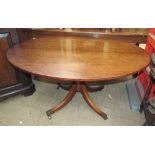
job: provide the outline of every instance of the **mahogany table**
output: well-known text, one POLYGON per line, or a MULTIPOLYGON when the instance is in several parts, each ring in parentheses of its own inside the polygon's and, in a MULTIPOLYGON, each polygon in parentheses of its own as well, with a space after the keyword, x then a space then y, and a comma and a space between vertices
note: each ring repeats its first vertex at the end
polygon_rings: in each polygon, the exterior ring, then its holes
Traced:
POLYGON ((98 114, 104 119, 107 119, 107 114, 100 109, 91 98, 88 93, 88 91, 95 91, 100 90, 104 87, 101 86, 97 87, 91 87, 87 84, 93 82, 108 81, 118 79, 131 75, 140 71, 146 67, 149 64, 150 60, 149 58, 142 49, 134 45, 124 42, 108 39, 74 36, 53 36, 55 37, 42 38, 26 41, 25 42, 15 46, 7 51, 7 57, 10 63, 19 69, 31 74, 48 78, 52 80, 57 80, 60 86, 69 92, 61 102, 51 109, 46 112, 46 113, 50 120, 52 114, 64 107, 68 103, 71 101, 75 94, 79 91, 82 95, 88 105, 98 114), (60 83, 65 81, 70 82, 71 86, 66 87, 60 83))

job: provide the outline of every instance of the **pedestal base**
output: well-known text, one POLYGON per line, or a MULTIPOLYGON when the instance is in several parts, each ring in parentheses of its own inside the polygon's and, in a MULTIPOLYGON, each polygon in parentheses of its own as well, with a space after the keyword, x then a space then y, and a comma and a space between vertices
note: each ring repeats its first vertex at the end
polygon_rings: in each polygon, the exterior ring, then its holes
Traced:
POLYGON ((95 91, 102 90, 103 88, 103 86, 95 87, 89 87, 86 83, 82 82, 76 82, 71 85, 72 86, 65 87, 59 83, 58 86, 66 90, 69 90, 68 94, 65 97, 61 102, 51 109, 46 112, 47 115, 49 119, 51 119, 51 115, 57 111, 61 109, 70 102, 76 93, 77 92, 81 92, 82 95, 86 102, 92 109, 93 110, 98 114, 104 119, 106 120, 108 118, 106 113, 105 113, 101 110, 97 106, 93 100, 91 98, 88 93, 88 91, 94 92, 95 91))

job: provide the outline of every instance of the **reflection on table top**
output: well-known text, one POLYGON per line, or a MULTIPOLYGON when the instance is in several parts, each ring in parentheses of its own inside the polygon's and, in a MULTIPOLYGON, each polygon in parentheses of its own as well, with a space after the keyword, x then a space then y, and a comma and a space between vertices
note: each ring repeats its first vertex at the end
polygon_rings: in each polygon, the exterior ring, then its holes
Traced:
POLYGON ((7 55, 10 62, 15 66, 21 69, 31 73, 37 75, 48 77, 53 79, 73 81, 96 81, 116 79, 130 75, 139 71, 145 67, 149 62, 149 58, 142 49, 134 45, 124 42, 109 39, 93 38, 89 37, 69 36, 54 36, 56 37, 42 38, 26 41, 19 45, 17 45, 12 48, 8 50, 7 55))

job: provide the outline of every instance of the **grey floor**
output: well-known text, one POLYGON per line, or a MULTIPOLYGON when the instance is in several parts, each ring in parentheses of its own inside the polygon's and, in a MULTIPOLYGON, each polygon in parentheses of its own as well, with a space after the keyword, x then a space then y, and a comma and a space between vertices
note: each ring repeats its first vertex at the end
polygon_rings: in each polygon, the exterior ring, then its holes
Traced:
POLYGON ((126 91, 125 82, 114 84, 106 85, 104 89, 101 91, 90 93, 91 97, 95 100, 98 106, 108 114, 108 120, 104 120, 94 112, 88 106, 82 97, 78 92, 71 102, 65 107, 61 110, 54 114, 51 120, 48 119, 45 113, 45 111, 49 109, 59 102, 66 95, 67 91, 61 89, 57 90, 57 85, 45 82, 34 80, 36 87, 36 92, 32 96, 26 97, 19 95, 8 99, 0 103, 0 125, 41 125, 41 126, 46 125, 105 125, 141 125, 145 122, 144 114, 139 114, 141 113, 131 111, 129 106, 127 93, 126 91))

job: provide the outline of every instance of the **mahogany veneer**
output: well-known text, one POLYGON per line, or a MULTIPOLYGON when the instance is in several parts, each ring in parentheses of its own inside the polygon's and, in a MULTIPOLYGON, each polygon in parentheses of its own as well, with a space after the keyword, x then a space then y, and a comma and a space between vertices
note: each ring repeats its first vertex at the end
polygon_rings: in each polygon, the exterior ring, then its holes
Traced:
POLYGON ((146 67, 149 63, 150 59, 145 53, 145 51, 140 48, 125 42, 116 41, 116 40, 86 37, 72 36, 54 36, 56 37, 42 38, 31 40, 25 42, 15 46, 7 51, 7 55, 9 62, 16 67, 34 75, 36 75, 48 78, 52 80, 64 81, 68 81, 72 83, 70 87, 68 87, 69 93, 60 104, 51 109, 46 112, 50 119, 51 114, 60 109, 70 101, 73 97, 77 91, 80 91, 88 104, 92 109, 105 119, 107 119, 107 115, 97 107, 88 94, 88 89, 87 82, 107 81, 122 78, 131 75, 140 71, 146 67))
POLYGON ((10 37, 11 36, 7 34, 9 33, 2 33, 4 34, 0 34, 1 35, 3 35, 3 37, 0 37, 0 88, 9 86, 17 83, 17 81, 15 71, 12 66, 8 63, 8 61, 6 57, 6 50, 10 47, 12 46, 12 42, 10 37))

